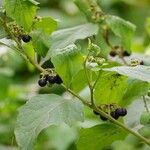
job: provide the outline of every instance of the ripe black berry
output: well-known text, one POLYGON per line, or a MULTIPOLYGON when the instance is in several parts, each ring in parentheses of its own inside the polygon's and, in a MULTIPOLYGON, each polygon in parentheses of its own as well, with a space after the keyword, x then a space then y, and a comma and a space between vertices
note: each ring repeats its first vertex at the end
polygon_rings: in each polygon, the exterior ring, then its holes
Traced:
POLYGON ((95 115, 99 115, 99 113, 97 111, 93 110, 93 112, 95 115))
POLYGON ((140 61, 140 65, 144 65, 144 62, 142 61, 140 61))
POLYGON ((122 55, 125 56, 130 56, 131 54, 127 51, 123 51, 122 55))
POLYGON ((38 82, 39 86, 43 87, 46 86, 47 82, 47 81, 44 77, 42 80, 41 78, 38 82))
POLYGON ((21 39, 26 43, 30 42, 31 38, 31 36, 27 35, 22 35, 21 39))
POLYGON ((48 78, 48 82, 52 84, 56 83, 55 82, 55 76, 49 76, 48 78))
POLYGON ((108 120, 107 119, 107 118, 101 115, 100 114, 100 119, 104 121, 108 120))
POLYGON ((109 55, 113 57, 115 57, 117 55, 116 51, 112 50, 113 51, 110 51, 109 55))
POLYGON ((110 114, 113 118, 117 120, 119 117, 119 115, 114 111, 110 113, 110 114))
POLYGON ((63 82, 59 75, 56 75, 55 78, 55 83, 59 84, 63 83, 63 82))
POLYGON ((115 111, 115 113, 119 116, 125 116, 127 114, 127 110, 124 108, 117 108, 115 111))

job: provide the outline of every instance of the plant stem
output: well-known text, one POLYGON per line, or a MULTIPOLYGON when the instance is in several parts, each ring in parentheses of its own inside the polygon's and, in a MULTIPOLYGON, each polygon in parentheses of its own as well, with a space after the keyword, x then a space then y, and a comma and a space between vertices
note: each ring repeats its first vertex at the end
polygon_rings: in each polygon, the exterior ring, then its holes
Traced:
POLYGON ((67 89, 65 90, 67 91, 77 98, 85 105, 89 107, 91 107, 91 103, 89 103, 89 102, 85 100, 81 97, 75 93, 71 90, 67 88, 64 84, 61 85, 65 88, 63 89, 67 89))
POLYGON ((86 58, 84 62, 84 66, 85 74, 90 91, 91 101, 92 106, 93 105, 95 105, 94 102, 93 92, 93 88, 90 82, 89 76, 87 71, 87 67, 86 64, 89 56, 89 52, 87 56, 86 57, 86 58))
POLYGON ((99 70, 99 73, 97 78, 93 85, 93 89, 95 89, 95 87, 98 81, 101 74, 101 70, 99 70))
POLYGON ((89 55, 89 53, 88 53, 85 59, 83 64, 86 78, 89 88, 91 88, 91 84, 89 78, 87 70, 87 66, 86 65, 89 55))
POLYGON ((124 129, 126 131, 130 133, 138 138, 145 143, 150 146, 150 141, 138 133, 131 129, 127 127, 123 124, 120 122, 116 120, 106 113, 100 109, 98 108, 94 105, 94 106, 86 101, 86 100, 74 93, 72 90, 68 89, 63 85, 64 88, 70 93, 77 98, 87 106, 92 109, 99 113, 101 115, 105 117, 112 122, 117 125, 124 129))
POLYGON ((147 104, 145 96, 143 96, 144 106, 147 112, 150 112, 147 104))
MULTIPOLYGON (((16 50, 20 53, 20 57, 21 55, 26 61, 25 56, 29 61, 33 66, 34 66, 41 72, 45 72, 45 71, 41 66, 36 63, 35 62, 28 54, 26 51, 26 49, 25 51, 21 44, 11 32, 7 25, 5 21, 4 22, 2 18, 0 18, 0 22, 4 28, 5 30, 15 42, 16 42, 17 46, 16 50)), ((10 49, 11 47, 5 44, 5 46, 9 47, 10 49)))
MULTIPOLYGON (((113 118, 109 115, 104 112, 96 107, 96 106, 92 104, 94 104, 93 97, 93 88, 90 83, 89 81, 89 86, 91 90, 91 103, 88 102, 84 99, 78 95, 76 94, 71 90, 67 88, 63 85, 63 86, 67 91, 80 100, 83 104, 96 111, 100 114, 102 115, 117 125, 121 127, 128 132, 134 135, 140 139, 142 141, 150 146, 150 141, 145 138, 141 135, 139 134, 127 127, 123 124, 113 118)), ((28 54, 23 48, 16 38, 9 30, 9 29, 3 20, 0 17, 0 22, 3 26, 6 32, 10 34, 11 38, 16 42, 17 46, 20 51, 19 52, 24 54, 33 66, 35 66, 39 71, 44 72, 45 70, 40 66, 36 63, 35 62, 28 54)), ((10 46, 6 45, 4 46, 8 46, 8 47, 10 46)), ((85 65, 86 67, 86 63, 85 61, 85 65)), ((144 96, 143 99, 145 99, 144 96)))

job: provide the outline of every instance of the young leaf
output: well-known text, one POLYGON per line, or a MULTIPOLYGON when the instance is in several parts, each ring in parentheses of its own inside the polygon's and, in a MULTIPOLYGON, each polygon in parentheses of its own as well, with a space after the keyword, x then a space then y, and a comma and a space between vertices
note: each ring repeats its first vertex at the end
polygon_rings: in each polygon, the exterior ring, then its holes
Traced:
POLYGON ((125 49, 130 50, 131 42, 132 39, 136 28, 135 25, 116 16, 112 16, 110 15, 106 18, 106 22, 111 29, 114 33, 117 36, 121 38, 122 42, 123 45, 125 49))
POLYGON ((38 21, 34 24, 34 30, 40 30, 46 34, 50 35, 52 32, 56 30, 57 26, 57 22, 55 20, 50 17, 42 17, 44 18, 40 18, 42 19, 38 21))
POLYGON ((97 103, 106 104, 114 103, 118 103, 120 102, 122 98, 127 85, 127 78, 115 73, 103 72, 99 79, 95 88, 94 94, 95 100, 96 98, 97 103))
POLYGON ((65 85, 66 84, 69 88, 72 79, 74 75, 75 76, 83 67, 83 59, 82 55, 81 55, 79 50, 76 45, 72 44, 73 45, 70 45, 62 49, 56 49, 52 56, 52 63, 53 63, 57 73, 60 75, 65 85))
POLYGON ((62 49, 69 45, 70 45, 76 42, 76 41, 80 39, 84 39, 93 35, 97 34, 98 30, 98 26, 94 24, 90 23, 86 23, 88 24, 85 24, 74 27, 66 29, 59 30, 53 33, 51 39, 52 39, 51 43, 52 43, 51 47, 46 57, 46 59, 47 59, 51 58, 51 54, 57 49, 62 49))
POLYGON ((101 150, 108 147, 109 146, 115 141, 118 140, 123 140, 127 135, 127 134, 124 130, 117 126, 113 124, 109 123, 104 123, 106 124, 102 124, 92 127, 93 128, 81 129, 79 141, 78 139, 77 144, 77 149, 80 150, 101 150))
POLYGON ((109 71, 118 72, 119 74, 127 76, 132 78, 137 79, 144 81, 150 82, 150 67, 146 66, 138 65, 140 66, 130 67, 126 66, 122 66, 110 68, 105 69, 103 70, 109 71))
POLYGON ((27 31, 29 31, 31 28, 33 21, 34 16, 35 18, 37 6, 32 2, 25 0, 5 0, 4 3, 4 5, 7 15, 13 19, 21 26, 27 31))
POLYGON ((73 125, 75 122, 79 121, 83 121, 83 105, 77 100, 68 99, 64 99, 61 97, 57 95, 51 94, 43 95, 38 95, 32 98, 23 106, 19 109, 19 115, 18 115, 16 127, 15 132, 17 142, 19 146, 22 150, 28 150, 32 149, 33 144, 39 133, 44 129, 51 125, 61 125, 59 124, 65 123, 69 125, 73 125))

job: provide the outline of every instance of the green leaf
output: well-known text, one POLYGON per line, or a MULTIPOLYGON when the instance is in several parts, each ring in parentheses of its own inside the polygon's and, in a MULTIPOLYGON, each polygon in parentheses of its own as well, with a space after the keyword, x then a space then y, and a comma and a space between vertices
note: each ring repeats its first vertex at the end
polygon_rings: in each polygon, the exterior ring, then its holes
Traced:
POLYGON ((150 138, 150 124, 148 124, 144 126, 140 129, 138 131, 141 135, 148 139, 150 138))
MULTIPOLYGON (((82 91, 80 90, 83 90, 87 85, 87 81, 85 71, 84 69, 80 70, 72 79, 71 84, 71 88, 73 91, 78 93, 82 91)), ((91 74, 90 78, 91 76, 91 82, 96 80, 96 76, 97 77, 95 72, 91 71, 92 70, 88 71, 87 69, 89 75, 90 74, 91 74)))
POLYGON ((49 17, 44 17, 39 21, 37 21, 34 25, 34 31, 31 33, 33 46, 35 51, 41 56, 45 57, 50 47, 51 43, 49 41, 50 35, 57 27, 57 22, 51 18, 49 17))
POLYGON ((146 112, 142 113, 140 120, 140 123, 144 125, 149 124, 150 126, 150 112, 146 112))
POLYGON ((149 36, 150 36, 150 18, 149 16, 146 20, 146 30, 149 36))
POLYGON ((35 18, 37 6, 31 2, 26 0, 5 0, 4 2, 4 6, 6 10, 7 15, 13 19, 21 26, 27 31, 29 31, 31 28, 33 22, 34 16, 35 18))
POLYGON ((51 39, 52 37, 52 42, 51 40, 52 45, 46 57, 46 59, 52 58, 51 57, 51 56, 56 49, 62 49, 69 45, 70 45, 76 42, 77 40, 84 39, 93 35, 97 34, 98 30, 98 26, 94 24, 90 23, 85 24, 74 27, 60 30, 59 30, 53 33, 51 39))
POLYGON ((53 63, 57 73, 60 75, 65 85, 66 84, 69 88, 72 79, 74 75, 75 76, 83 67, 83 60, 84 62, 82 55, 81 55, 79 50, 76 45, 72 44, 74 45, 70 45, 62 49, 57 49, 54 54, 53 52, 52 59, 51 58, 52 62, 53 63))
POLYGON ((125 49, 130 50, 130 48, 133 36, 136 28, 135 25, 116 16, 112 16, 110 15, 106 18, 106 22, 111 29, 114 33, 117 36, 121 38, 122 42, 123 45, 125 49))
MULTIPOLYGON (((70 128, 68 125, 64 124, 63 124, 59 126, 53 126, 49 127, 47 131, 46 132, 46 133, 48 137, 48 143, 46 144, 50 145, 46 148, 48 149, 63 150, 67 150, 72 143, 77 139, 78 135, 78 130, 73 127, 70 128)), ((38 149, 43 149, 43 144, 42 146, 40 142, 39 144, 41 145, 41 148, 38 149)))
POLYGON ((19 109, 19 114, 17 118, 17 122, 15 132, 17 142, 21 150, 31 150, 34 142, 40 132, 44 129, 51 125, 61 125, 59 124, 65 123, 69 125, 72 125, 78 121, 83 121, 83 105, 77 100, 68 99, 64 99, 61 97, 57 95, 51 94, 47 94, 43 95, 39 95, 32 98, 23 106, 19 109))
POLYGON ((57 22, 53 19, 50 17, 45 17, 41 18, 41 20, 36 22, 34 25, 34 29, 36 30, 40 30, 46 34, 50 35, 55 29, 56 31, 57 26, 57 22))
POLYGON ((141 65, 140 65, 133 67, 124 66, 109 68, 103 70, 109 71, 118 72, 119 74, 127 76, 132 78, 137 79, 144 81, 150 82, 150 67, 141 65))
POLYGON ((103 72, 100 77, 96 85, 94 93, 94 96, 96 100, 99 104, 103 104, 118 103, 122 100, 123 95, 127 85, 127 78, 122 76, 115 73, 105 72, 103 72))
MULTIPOLYGON (((129 127, 131 128, 135 128, 140 125, 140 119, 141 115, 145 110, 143 99, 142 97, 139 98, 133 101, 131 105, 129 105, 127 111, 128 109, 128 113, 124 119, 125 124, 129 127)), ((149 106, 150 108, 150 103, 148 98, 146 98, 148 108, 149 106)))
POLYGON ((121 104, 124 106, 130 105, 129 104, 138 97, 142 96, 147 94, 149 89, 149 84, 146 82, 144 82, 140 80, 135 79, 131 79, 128 81, 128 84, 127 88, 123 97, 123 101, 122 99, 121 104))
POLYGON ((110 146, 114 141, 118 140, 122 140, 126 137, 127 133, 124 130, 117 126, 113 124, 109 123, 104 123, 106 124, 102 124, 92 127, 93 128, 81 129, 80 136, 80 137, 77 143, 77 149, 80 150, 101 150, 105 148, 107 148, 107 146, 110 146))
POLYGON ((50 45, 49 41, 48 43, 49 39, 49 36, 45 34, 41 31, 36 30, 38 31, 34 31, 31 33, 32 39, 32 43, 35 51, 41 56, 45 57, 49 49, 50 45))
POLYGON ((9 86, 10 82, 9 77, 8 77, 4 75, 0 74, 0 100, 2 100, 6 98, 8 93, 9 86))

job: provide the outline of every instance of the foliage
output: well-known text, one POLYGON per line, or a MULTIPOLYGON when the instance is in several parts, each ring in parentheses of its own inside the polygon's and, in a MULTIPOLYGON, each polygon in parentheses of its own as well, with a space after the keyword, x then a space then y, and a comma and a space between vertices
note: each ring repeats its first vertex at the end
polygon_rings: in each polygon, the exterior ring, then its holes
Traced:
MULTIPOLYGON (((52 1, 47 0, 38 2, 34 0, 3 0, 2 8, 0 10, 0 51, 0 83, 0 112, 1 116, 0 121, 0 149, 16 149, 29 150, 33 149, 80 150, 101 150, 106 149, 119 150, 125 148, 131 150, 137 149, 142 150, 149 149, 150 143, 149 139, 150 119, 149 105, 150 93, 150 66, 149 57, 150 51, 149 47, 150 35, 149 16, 146 20, 145 27, 145 37, 140 42, 136 42, 134 35, 137 37, 140 29, 139 25, 141 21, 135 19, 136 13, 134 17, 129 17, 129 13, 133 10, 113 14, 111 10, 114 9, 119 12, 126 6, 133 8, 138 8, 136 2, 124 1, 113 1, 87 0, 76 0, 73 2, 68 0, 52 1), (42 15, 49 5, 58 11, 50 15, 42 15), (62 15, 63 20, 59 21, 57 13, 62 15), (133 128, 136 124, 139 128, 135 131, 133 128), (122 18, 129 18, 130 22, 122 18), (132 20, 136 25, 132 24, 132 20)), ((145 0, 141 5, 146 5, 150 3, 145 0)))

